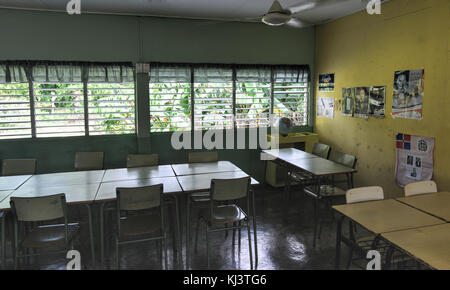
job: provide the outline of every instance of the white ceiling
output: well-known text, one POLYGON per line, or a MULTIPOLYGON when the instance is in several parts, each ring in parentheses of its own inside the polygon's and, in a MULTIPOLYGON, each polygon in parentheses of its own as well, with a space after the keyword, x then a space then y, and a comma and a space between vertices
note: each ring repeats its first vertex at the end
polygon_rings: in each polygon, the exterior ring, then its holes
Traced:
MULTIPOLYGON (((114 14, 171 17, 182 18, 205 19, 222 20, 250 22, 255 21, 254 18, 260 17, 268 11, 273 1, 274 0, 80 0, 81 4, 81 13, 91 13, 114 14)), ((354 13, 365 8, 368 0, 318 0, 326 2, 324 5, 302 12, 298 16, 301 20, 317 24, 322 23, 354 13)), ((70 0, 0 0, 0 7, 6 8, 59 11, 64 12, 67 4, 70 0)), ((299 3, 299 4, 309 0, 278 0, 284 8, 299 3)))

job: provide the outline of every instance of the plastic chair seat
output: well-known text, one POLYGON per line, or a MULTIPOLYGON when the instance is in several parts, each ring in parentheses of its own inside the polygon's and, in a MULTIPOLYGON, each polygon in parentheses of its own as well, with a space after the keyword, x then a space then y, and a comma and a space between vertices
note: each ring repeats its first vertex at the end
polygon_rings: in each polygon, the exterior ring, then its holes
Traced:
MULTIPOLYGON (((22 247, 27 248, 42 248, 60 246, 65 246, 65 228, 63 224, 58 224, 60 225, 40 226, 32 230, 25 237, 21 245, 22 247)), ((72 224, 68 224, 68 241, 71 241, 79 230, 79 223, 74 223, 72 224)))
POLYGON ((210 215, 209 209, 202 212, 201 216, 204 217, 209 224, 217 224, 232 223, 241 221, 247 218, 247 216, 243 210, 239 206, 235 205, 222 205, 214 208, 214 214, 212 219, 210 215))
POLYGON ((120 221, 120 236, 135 236, 153 233, 161 229, 161 219, 159 215, 155 214, 148 214, 144 215, 129 216, 125 218, 120 221))

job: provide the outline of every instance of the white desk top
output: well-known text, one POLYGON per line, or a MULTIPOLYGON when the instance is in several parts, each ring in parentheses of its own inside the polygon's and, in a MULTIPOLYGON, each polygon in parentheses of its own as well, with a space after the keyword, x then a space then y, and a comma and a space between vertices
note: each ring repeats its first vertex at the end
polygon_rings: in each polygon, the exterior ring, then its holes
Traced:
POLYGON ((28 181, 23 184, 20 188, 37 188, 50 187, 72 185, 97 184, 101 182, 105 171, 103 170, 96 170, 92 171, 78 171, 72 172, 56 173, 35 175, 31 177, 28 181))
POLYGON ((216 162, 194 163, 176 164, 172 165, 173 170, 177 176, 187 175, 200 174, 210 173, 223 172, 240 171, 241 169, 232 163, 228 161, 220 161, 216 162))
POLYGON ((145 167, 127 168, 111 169, 106 170, 105 174, 103 178, 102 182, 109 182, 123 180, 145 179, 162 177, 166 177, 175 176, 175 174, 170 165, 161 165, 157 166, 145 167))
POLYGON ((25 182, 33 176, 31 175, 21 175, 17 176, 0 176, 0 190, 3 191, 10 190, 14 190, 18 188, 25 182))
POLYGON ((164 177, 162 178, 140 179, 122 181, 110 182, 103 183, 101 184, 96 197, 95 200, 100 202, 111 201, 116 199, 116 187, 140 187, 154 185, 163 183, 163 192, 168 194, 182 192, 182 190, 178 182, 176 177, 164 177))

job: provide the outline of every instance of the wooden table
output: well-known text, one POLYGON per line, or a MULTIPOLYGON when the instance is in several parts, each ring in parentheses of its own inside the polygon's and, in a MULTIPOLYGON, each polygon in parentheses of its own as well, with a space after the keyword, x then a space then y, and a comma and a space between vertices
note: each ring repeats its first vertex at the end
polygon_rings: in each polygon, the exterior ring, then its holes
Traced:
MULTIPOLYGON (((387 233, 383 233, 382 237, 397 248, 432 268, 440 270, 450 270, 450 223, 444 224, 394 232, 387 233)), ((392 255, 392 251, 388 251, 387 258, 387 265, 390 265, 390 259, 392 255)))
POLYGON ((138 187, 149 186, 163 183, 163 192, 174 199, 175 203, 176 223, 175 227, 176 229, 176 243, 175 243, 178 253, 178 257, 180 264, 182 255, 181 250, 180 228, 178 199, 176 193, 183 192, 178 182, 176 177, 164 177, 162 178, 138 179, 128 180, 109 182, 105 182, 101 184, 95 199, 96 202, 100 203, 100 246, 101 264, 104 264, 104 217, 105 205, 106 203, 117 199, 116 188, 121 187, 138 187))
POLYGON ((183 192, 178 182, 176 177, 165 177, 163 178, 139 179, 118 181, 112 182, 105 182, 101 183, 99 190, 95 199, 96 202, 103 202, 116 200, 116 187, 138 187, 149 186, 158 184, 163 183, 163 191, 165 194, 174 193, 178 193, 183 192))
POLYGON ((0 191, 16 190, 18 188, 29 179, 33 176, 31 175, 21 175, 17 176, 0 176, 0 191))
MULTIPOLYGON (((186 270, 189 270, 190 250, 189 252, 190 246, 190 199, 189 194, 195 192, 202 192, 210 190, 211 182, 212 179, 226 179, 248 177, 249 175, 244 172, 240 170, 241 171, 221 172, 206 174, 191 175, 179 176, 177 178, 183 191, 188 194, 187 198, 186 209, 186 270)), ((255 217, 255 208, 254 193, 252 196, 253 214, 252 212, 253 220, 254 243, 255 245, 255 262, 258 258, 257 253, 257 237, 255 217)), ((255 179, 251 178, 251 184, 254 185, 259 184, 255 179)))
POLYGON ((274 158, 279 159, 284 161, 291 160, 304 159, 319 158, 321 158, 316 155, 297 149, 293 148, 281 148, 283 149, 278 149, 262 150, 262 152, 274 158))
POLYGON ((450 192, 441 192, 437 193, 433 193, 413 196, 407 197, 397 198, 397 200, 412 207, 427 213, 444 220, 447 222, 450 222, 450 192))
MULTIPOLYGON (((94 171, 83 171, 34 175, 23 184, 19 189, 14 192, 11 196, 24 196, 35 197, 61 193, 65 193, 68 205, 76 205, 81 204, 87 207, 91 248, 92 261, 95 265, 95 251, 93 227, 92 212, 92 205, 95 199, 96 194, 105 171, 103 170, 96 170, 94 171)), ((0 207, 7 205, 3 204, 0 207)))
POLYGON ((21 186, 21 188, 37 188, 50 187, 72 185, 97 184, 101 182, 105 172, 104 170, 95 170, 93 171, 80 171, 72 172, 56 173, 46 174, 34 175, 21 186))
POLYGON ((173 170, 177 176, 188 175, 209 173, 224 172, 240 171, 241 169, 232 163, 228 161, 219 161, 217 162, 194 163, 176 164, 172 165, 173 170))
POLYGON ((6 250, 5 229, 5 220, 6 216, 5 211, 9 211, 10 209, 9 199, 8 196, 12 194, 13 191, 0 191, 0 223, 1 245, 1 254, 2 268, 5 269, 6 267, 6 250))
POLYGON ((13 193, 10 197, 38 197, 51 195, 55 194, 64 193, 66 197, 66 201, 68 205, 73 205, 86 204, 93 203, 97 194, 97 192, 100 186, 100 183, 96 183, 92 184, 70 185, 61 186, 47 187, 22 187, 15 191, 13 193))
MULTIPOLYGON (((184 192, 198 192, 209 191, 212 179, 230 179, 235 178, 248 177, 249 175, 244 172, 240 170, 238 171, 225 172, 221 172, 206 174, 188 175, 182 176, 178 176, 177 178, 180 184, 180 185, 184 192)), ((251 178, 251 185, 259 184, 255 179, 251 178)))
POLYGON ((140 167, 132 168, 128 168, 110 169, 106 170, 105 174, 101 182, 109 182, 123 180, 145 179, 163 177, 171 177, 176 176, 170 165, 158 165, 160 166, 140 167))
POLYGON ((339 268, 340 260, 340 253, 341 241, 343 241, 348 245, 352 245, 352 241, 346 238, 342 237, 342 223, 345 216, 352 221, 357 223, 369 231, 377 235, 385 233, 410 229, 440 224, 445 223, 439 219, 404 204, 394 199, 382 200, 334 206, 332 207, 342 215, 338 222, 336 248, 336 268, 339 268))
POLYGON ((336 162, 321 158, 303 158, 305 159, 287 160, 285 161, 290 164, 290 165, 301 169, 312 174, 317 177, 322 176, 327 176, 334 175, 355 173, 357 171, 350 167, 345 166, 336 162))

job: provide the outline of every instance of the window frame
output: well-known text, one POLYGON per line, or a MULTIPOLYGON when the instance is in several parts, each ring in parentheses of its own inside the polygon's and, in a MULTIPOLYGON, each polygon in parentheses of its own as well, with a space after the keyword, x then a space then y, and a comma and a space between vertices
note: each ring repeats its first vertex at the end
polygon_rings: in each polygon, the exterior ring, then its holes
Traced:
MULTIPOLYGON (((204 127, 197 129, 195 125, 196 121, 195 106, 196 95, 195 91, 196 85, 201 84, 201 82, 195 82, 194 69, 197 66, 190 64, 183 64, 189 67, 191 74, 191 90, 190 94, 191 114, 190 116, 191 120, 191 126, 190 130, 180 130, 156 131, 152 131, 151 117, 151 104, 149 107, 149 120, 150 134, 157 133, 167 133, 181 131, 193 131, 200 130, 205 131, 210 129, 204 127)), ((289 83, 294 84, 299 87, 301 86, 305 88, 305 96, 303 99, 306 103, 304 106, 306 116, 304 118, 304 124, 294 125, 294 127, 301 128, 307 128, 312 126, 313 119, 312 106, 313 102, 311 92, 311 73, 308 69, 308 76, 306 81, 291 82, 289 83)), ((231 81, 232 89, 231 95, 232 105, 232 124, 231 128, 223 127, 223 129, 232 129, 234 130, 238 128, 259 128, 260 126, 254 127, 249 126, 241 127, 237 126, 237 102, 239 98, 237 98, 238 84, 243 82, 236 81, 236 71, 239 70, 239 66, 231 66, 233 76, 231 81)), ((274 109, 276 85, 281 83, 275 81, 273 72, 277 66, 260 66, 262 67, 270 67, 271 74, 270 81, 268 84, 270 92, 269 109, 269 114, 274 114, 274 109)), ((149 104, 151 101, 151 96, 150 89, 151 79, 148 83, 149 99, 149 104)), ((253 67, 258 67, 257 65, 253 65, 253 67)), ((214 66, 214 64, 210 64, 210 66, 214 66)), ((150 68, 153 66, 150 63, 150 68)), ((224 65, 218 65, 219 67, 224 65)), ((261 126, 264 127, 269 127, 267 126, 261 126)))

